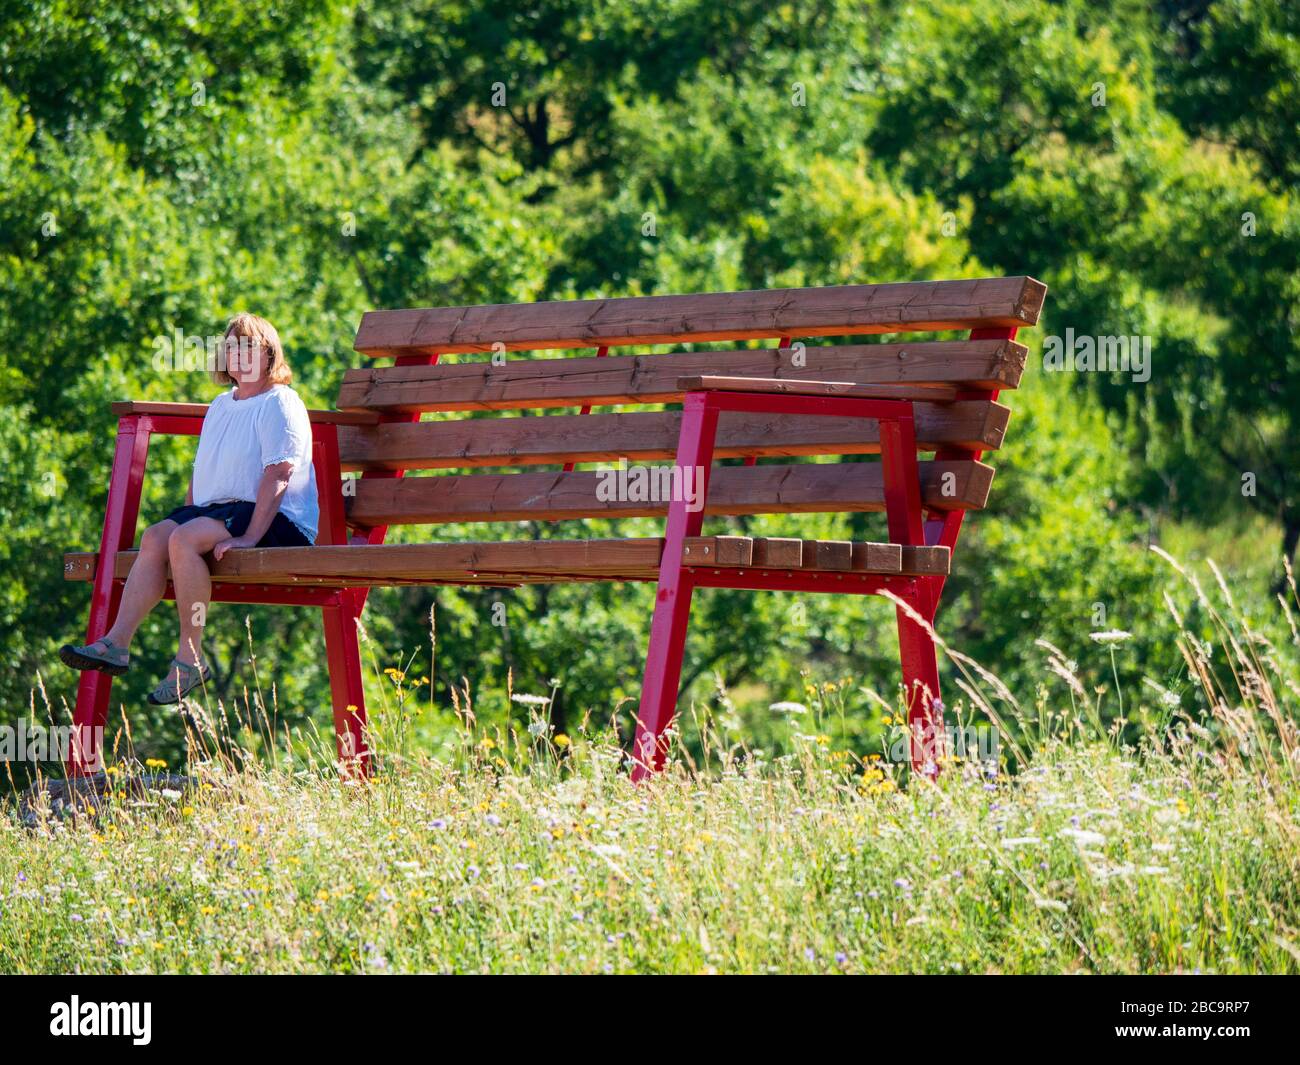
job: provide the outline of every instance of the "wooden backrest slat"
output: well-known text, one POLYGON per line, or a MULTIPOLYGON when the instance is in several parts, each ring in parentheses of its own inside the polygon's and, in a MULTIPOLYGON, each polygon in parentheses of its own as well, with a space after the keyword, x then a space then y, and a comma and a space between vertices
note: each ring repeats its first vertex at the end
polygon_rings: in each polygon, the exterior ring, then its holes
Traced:
MULTIPOLYGON (((987 339, 938 340, 919 337, 887 343, 626 355, 439 362, 435 365, 371 366, 345 372, 339 395, 339 410, 374 416, 673 404, 697 388, 896 397, 913 401, 918 451, 971 456, 1002 446, 1009 411, 984 397, 990 392, 1017 387, 1025 365, 1026 347, 997 336, 987 339)), ((1023 327, 1037 323, 1046 288, 1030 277, 963 280, 369 312, 363 317, 354 348, 372 358, 647 345, 1023 327)), ((523 467, 516 471, 361 479, 347 495, 349 520, 360 526, 664 516, 672 492, 637 490, 631 478, 664 476, 645 471, 530 472, 526 467, 553 464, 672 461, 676 453, 683 414, 669 411, 394 422, 339 427, 340 459, 346 471, 452 470, 523 467)), ((884 510, 885 496, 880 462, 715 467, 705 513, 731 515, 884 510)), ((714 458, 874 454, 880 451, 880 425, 871 419, 722 412, 719 419, 714 458)), ((923 506, 935 511, 979 509, 986 501, 994 471, 970 457, 920 462, 923 506)))
MULTIPOLYGON (((423 423, 391 423, 370 428, 343 427, 339 432, 340 454, 344 471, 459 468, 618 461, 621 457, 636 462, 671 459, 675 456, 681 424, 681 411, 477 418, 423 423)), ((871 454, 879 453, 879 423, 872 419, 814 416, 787 416, 724 412, 719 417, 715 458, 871 454)), ((1006 406, 988 401, 961 401, 950 403, 915 403, 915 428, 919 451, 932 451, 944 446, 996 451, 1001 445, 1010 413, 1006 406)))
MULTIPOLYGON (((602 480, 612 474, 596 471, 418 476, 359 480, 348 507, 349 519, 364 526, 531 520, 541 521, 666 515, 667 493, 657 493, 664 501, 637 498, 643 493, 632 491, 601 491, 602 480)), ((880 462, 716 467, 711 475, 706 514, 719 515, 879 511, 884 509, 883 472, 880 462)), ((936 510, 980 509, 985 505, 994 470, 972 459, 920 462, 923 506, 936 510)))
POLYGON ((1008 389, 1017 386, 1025 363, 1026 347, 1009 340, 962 340, 804 348, 796 361, 791 350, 771 349, 653 355, 510 360, 500 367, 489 362, 368 368, 346 371, 337 404, 342 410, 407 412, 520 409, 564 406, 638 404, 681 402, 680 378, 694 374, 720 374, 788 380, 847 381, 865 385, 948 385, 973 389, 1008 389))
POLYGON ((380 357, 422 353, 437 354, 758 339, 785 336, 802 337, 1036 325, 1046 288, 1030 277, 974 279, 548 302, 528 304, 370 311, 364 315, 354 346, 359 353, 380 357))

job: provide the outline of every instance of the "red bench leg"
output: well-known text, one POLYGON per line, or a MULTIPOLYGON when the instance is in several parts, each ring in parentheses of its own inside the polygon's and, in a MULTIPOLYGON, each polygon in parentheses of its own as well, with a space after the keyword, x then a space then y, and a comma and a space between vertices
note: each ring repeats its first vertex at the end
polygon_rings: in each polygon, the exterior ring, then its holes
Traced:
MULTIPOLYGON (((928 579, 913 580, 911 590, 903 598, 924 623, 902 606, 896 609, 900 654, 911 739, 910 757, 913 771, 932 777, 937 771, 943 729, 936 647, 932 633, 937 594, 928 579)), ((913 418, 909 416, 880 421, 881 450, 890 541, 904 545, 926 544, 913 418)))
MULTIPOLYGON (((908 708, 908 720, 911 737, 911 761, 913 771, 931 777, 937 775, 938 762, 942 747, 944 723, 941 707, 936 645, 930 632, 901 606, 896 609, 901 662, 908 708)), ((908 605, 919 614, 932 629, 934 616, 925 609, 926 596, 919 592, 909 598, 908 605)))
POLYGON ((368 776, 370 771, 370 755, 365 734, 366 716, 362 666, 359 649, 357 622, 361 608, 352 589, 341 591, 339 605, 323 607, 324 629, 338 757, 345 776, 368 776))
POLYGON ((691 393, 685 396, 676 463, 682 469, 696 469, 698 510, 688 512, 686 500, 673 500, 670 504, 633 751, 632 781, 638 782, 662 768, 666 751, 662 738, 675 713, 694 579, 682 562, 685 537, 698 535, 701 530, 718 417, 705 394, 691 393))
MULTIPOLYGON (((368 587, 342 589, 338 594, 337 603, 323 608, 323 620, 338 757, 343 773, 350 776, 368 776, 371 766, 365 733, 366 711, 357 622, 363 610, 368 587)), ((316 425, 314 429, 313 462, 321 511, 321 522, 317 543, 344 546, 349 543, 336 425, 316 425)))
MULTIPOLYGON (((911 727, 913 770, 931 775, 936 774, 938 756, 943 753, 944 725, 939 694, 936 649, 933 639, 923 626, 913 620, 900 607, 898 614, 900 649, 909 704, 909 723, 911 727)), ((903 541, 947 546, 954 555, 965 515, 965 511, 951 511, 924 522, 923 539, 903 541)), ((946 577, 936 576, 919 581, 911 606, 929 623, 932 630, 946 577)), ((990 327, 971 330, 970 339, 1015 339, 1018 329, 1013 327, 990 327)), ((935 459, 980 459, 983 450, 950 447, 938 450, 935 459)), ((997 400, 998 390, 981 389, 961 392, 958 398, 966 400, 997 400)), ((908 536, 915 536, 915 529, 909 529, 908 536)))
MULTIPOLYGON (((148 421, 137 416, 125 416, 120 419, 110 480, 104 523, 96 566, 86 638, 87 644, 101 637, 111 628, 120 604, 121 588, 114 580, 116 553, 133 545, 150 437, 148 421)), ((80 674, 74 714, 74 733, 65 769, 68 777, 87 776, 102 770, 102 737, 107 725, 112 676, 88 669, 80 674)))

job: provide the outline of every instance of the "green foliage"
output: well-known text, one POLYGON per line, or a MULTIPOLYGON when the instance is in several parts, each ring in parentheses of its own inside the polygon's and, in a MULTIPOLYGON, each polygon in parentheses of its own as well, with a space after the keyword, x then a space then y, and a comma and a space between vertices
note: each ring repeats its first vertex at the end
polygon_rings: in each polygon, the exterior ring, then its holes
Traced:
MULTIPOLYGON (((1159 5, 986 0, 907 4, 548 0, 539 4, 294 0, 258 5, 167 0, 127 5, 21 0, 0 14, 0 443, 9 459, 0 470, 0 620, 4 634, 0 705, 9 717, 27 708, 39 672, 56 705, 75 690, 52 651, 81 628, 87 589, 61 581, 59 551, 96 546, 106 486, 114 398, 201 399, 212 395, 204 375, 157 368, 159 338, 214 334, 234 310, 253 309, 278 323, 305 398, 331 404, 364 309, 1029 272, 1051 285, 1042 334, 1147 335, 1153 340, 1152 380, 1043 374, 1034 332, 1024 389, 1005 398, 1015 412, 988 513, 971 515, 939 623, 944 638, 1015 682, 1032 675, 1040 637, 1076 656, 1090 688, 1146 676, 1175 684, 1182 662, 1153 632, 1160 603, 1145 546, 1167 534, 1211 553, 1221 530, 1251 574, 1246 596, 1264 613, 1275 542, 1290 556, 1300 540, 1300 488, 1287 462, 1299 445, 1297 90, 1300 60, 1294 5, 1268 0, 1159 5), (1088 632, 1113 627, 1134 633, 1115 669, 1088 632)), ((439 620, 433 703, 443 711, 463 675, 474 693, 555 693, 554 720, 630 723, 652 599, 647 587, 580 586, 513 590, 378 590, 366 614, 375 666, 428 660, 430 607, 439 620)), ((898 682, 889 604, 716 591, 699 596, 686 668, 691 697, 774 749, 790 740, 768 703, 805 700, 834 680, 851 743, 862 749, 898 682)), ((209 626, 223 699, 258 683, 286 721, 324 720, 327 690, 312 612, 224 607, 209 626)), ((161 610, 140 637, 139 668, 116 689, 145 743, 174 756, 180 740, 175 721, 144 711, 140 697, 167 656, 172 622, 161 610)), ((154 519, 180 500, 192 441, 163 441, 152 452, 143 516, 154 519)), ((716 529, 864 537, 882 532, 872 517, 718 521, 716 529)), ((438 529, 439 537, 653 534, 653 522, 438 529)), ((522 706, 495 698, 490 715, 527 717, 522 706)))

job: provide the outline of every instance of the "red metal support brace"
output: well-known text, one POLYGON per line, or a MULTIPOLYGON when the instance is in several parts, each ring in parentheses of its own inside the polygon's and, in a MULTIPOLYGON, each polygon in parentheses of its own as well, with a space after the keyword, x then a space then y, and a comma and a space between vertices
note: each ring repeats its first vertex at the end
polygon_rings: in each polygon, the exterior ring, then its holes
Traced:
MULTIPOLYGON (((341 762, 368 776, 374 767, 364 738, 367 717, 363 681, 364 673, 360 657, 358 624, 370 591, 368 585, 343 589, 339 594, 337 606, 323 610, 333 713, 341 762)), ((331 457, 324 460, 331 468, 326 483, 338 483, 338 514, 330 542, 340 544, 377 545, 384 543, 388 526, 358 528, 354 538, 348 532, 336 432, 331 457)), ((400 356, 394 361, 396 366, 435 366, 440 356, 435 354, 400 356)), ((420 421, 420 413, 381 413, 379 421, 387 423, 411 423, 420 421)), ((361 477, 368 479, 402 478, 406 470, 367 470, 361 477)), ((322 520, 326 513, 322 501, 322 520)), ((321 475, 317 466, 318 487, 321 475)))
MULTIPOLYGON (((129 415, 119 419, 117 436, 86 634, 88 644, 100 638, 111 628, 120 603, 121 586, 114 578, 117 551, 131 548, 134 541, 151 430, 149 417, 129 415)), ((69 777, 87 776, 102 770, 102 738, 108 719, 112 676, 98 671, 83 671, 80 675, 74 715, 74 732, 66 770, 69 777)))
POLYGON ((693 471, 698 509, 689 512, 685 498, 670 500, 661 565, 633 750, 632 781, 639 781, 661 768, 666 751, 661 739, 675 712, 695 575, 683 563, 685 537, 700 535, 719 414, 708 393, 690 393, 685 396, 676 460, 684 484, 687 470, 693 471))
MULTIPOLYGON (((933 775, 937 770, 937 757, 941 749, 938 745, 944 738, 944 723, 938 683, 936 644, 925 628, 933 629, 941 596, 947 580, 945 575, 920 578, 915 596, 905 598, 927 625, 918 624, 901 608, 897 609, 900 649, 909 699, 909 723, 912 731, 913 757, 915 762, 918 737, 924 748, 926 739, 932 741, 930 750, 924 751, 923 771, 933 775), (917 705, 915 686, 931 689, 929 708, 917 705)), ((966 511, 954 510, 939 516, 931 514, 924 524, 924 543, 931 546, 947 546, 954 558, 966 511)), ((935 460, 980 460, 984 449, 949 447, 936 451, 935 460)), ((989 327, 970 330, 969 339, 1015 339, 1018 331, 1016 327, 989 327)), ((974 389, 959 392, 955 399, 995 401, 1000 393, 998 389, 974 389)))
MULTIPOLYGON (((698 468, 698 509, 692 512, 683 498, 670 501, 655 607, 633 749, 633 781, 640 781, 662 768, 666 752, 663 736, 675 713, 692 593, 696 586, 809 591, 845 591, 874 595, 886 589, 907 600, 919 598, 922 578, 869 577, 865 575, 780 572, 754 569, 702 570, 683 566, 684 539, 701 531, 719 412, 726 411, 875 418, 880 421, 886 504, 891 540, 902 544, 921 545, 924 531, 911 401, 705 391, 685 394, 676 463, 679 468, 698 468)), ((932 643, 928 668, 923 653, 902 661, 909 688, 915 683, 938 690, 932 643)), ((920 769, 923 752, 913 746, 913 765, 920 769)))
MULTIPOLYGON (((358 620, 362 606, 355 589, 347 588, 338 594, 334 603, 323 608, 322 612, 338 758, 344 774, 365 776, 370 773, 371 761, 366 738, 366 712, 364 692, 364 677, 359 648, 358 620)), ((349 542, 336 424, 314 425, 313 459, 320 510, 320 525, 316 543, 346 546, 349 542)))

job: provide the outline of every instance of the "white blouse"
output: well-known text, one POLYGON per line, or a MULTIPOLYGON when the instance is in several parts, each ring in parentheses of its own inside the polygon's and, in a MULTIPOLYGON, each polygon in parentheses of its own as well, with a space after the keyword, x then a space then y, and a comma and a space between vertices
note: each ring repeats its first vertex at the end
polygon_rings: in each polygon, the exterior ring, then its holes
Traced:
POLYGON ((231 501, 254 502, 265 467, 287 461, 294 463, 289 483, 279 508, 313 544, 317 534, 319 510, 312 458, 312 430, 305 405, 290 387, 278 385, 249 399, 236 400, 233 389, 213 399, 203 421, 193 472, 193 503, 198 506, 231 501))

